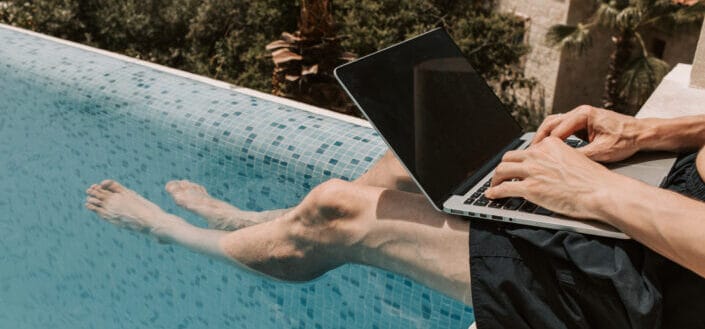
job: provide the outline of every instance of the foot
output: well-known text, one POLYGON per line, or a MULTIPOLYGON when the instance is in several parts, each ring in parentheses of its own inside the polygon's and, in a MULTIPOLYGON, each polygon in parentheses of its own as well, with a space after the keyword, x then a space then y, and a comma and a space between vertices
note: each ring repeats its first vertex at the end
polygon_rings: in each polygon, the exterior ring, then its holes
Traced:
POLYGON ((160 207, 139 195, 133 191, 126 188, 117 182, 112 180, 105 180, 99 184, 92 185, 86 192, 88 195, 85 207, 94 212, 107 221, 117 226, 129 229, 135 231, 154 235, 161 240, 160 236, 165 228, 179 222, 183 223, 184 221, 163 211, 160 207))
POLYGON ((209 227, 224 230, 234 230, 257 223, 247 218, 249 212, 243 211, 223 201, 214 198, 209 195, 206 189, 202 186, 187 180, 175 180, 167 183, 165 187, 166 191, 171 195, 177 205, 194 213, 205 219, 209 223, 209 227))

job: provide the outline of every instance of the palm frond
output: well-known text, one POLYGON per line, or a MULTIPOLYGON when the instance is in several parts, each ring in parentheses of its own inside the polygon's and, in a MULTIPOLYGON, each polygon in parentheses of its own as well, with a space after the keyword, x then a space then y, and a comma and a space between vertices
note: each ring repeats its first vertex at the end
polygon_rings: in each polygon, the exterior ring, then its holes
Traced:
POLYGON ((641 56, 632 60, 627 66, 619 82, 620 96, 632 104, 638 105, 642 105, 655 89, 661 81, 670 70, 670 65, 662 60, 652 56, 641 56))
POLYGON ((700 23, 705 15, 705 1, 699 1, 695 3, 696 4, 683 6, 679 9, 673 13, 673 19, 675 23, 680 25, 695 24, 700 23))
POLYGON ((645 11, 649 10, 651 8, 655 5, 658 0, 633 0, 629 2, 631 5, 639 8, 640 10, 645 11))
POLYGON ((643 12, 647 13, 649 17, 655 17, 663 15, 668 13, 672 11, 676 5, 673 0, 635 0, 639 3, 636 5, 641 8, 643 12))
POLYGON ((617 23, 617 17, 621 11, 609 3, 600 2, 599 6, 589 21, 594 22, 600 25, 611 29, 615 27, 617 23))
POLYGON ((678 29, 687 28, 700 24, 705 16, 705 1, 701 0, 691 5, 673 4, 675 3, 663 4, 662 7, 655 9, 650 12, 648 21, 650 26, 666 32, 670 32, 678 30, 678 29))
POLYGON ((623 30, 635 30, 641 22, 642 18, 642 11, 639 7, 631 6, 620 11, 616 18, 616 26, 623 30))
POLYGON ((579 24, 575 26, 558 24, 560 25, 555 25, 550 28, 546 35, 546 41, 550 46, 559 47, 579 55, 584 53, 591 45, 590 29, 583 24, 579 24))

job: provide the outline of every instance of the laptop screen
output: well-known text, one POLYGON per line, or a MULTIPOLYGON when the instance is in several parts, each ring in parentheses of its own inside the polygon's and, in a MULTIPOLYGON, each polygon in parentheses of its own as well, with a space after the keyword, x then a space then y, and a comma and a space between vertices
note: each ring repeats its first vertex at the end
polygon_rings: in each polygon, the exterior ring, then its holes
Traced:
POLYGON ((522 131, 484 80, 471 66, 444 29, 437 29, 342 66, 336 70, 336 75, 348 92, 436 206, 442 210, 442 204, 453 190, 505 147, 521 135, 522 131))

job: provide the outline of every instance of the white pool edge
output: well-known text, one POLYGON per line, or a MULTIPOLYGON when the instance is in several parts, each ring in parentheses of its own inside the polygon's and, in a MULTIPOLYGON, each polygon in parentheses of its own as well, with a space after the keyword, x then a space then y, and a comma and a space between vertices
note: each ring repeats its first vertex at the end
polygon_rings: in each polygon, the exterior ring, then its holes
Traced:
POLYGON ((17 32, 29 35, 72 47, 99 54, 130 63, 143 66, 174 75, 203 83, 216 87, 237 92, 287 106, 319 115, 342 121, 357 125, 371 128, 371 125, 365 120, 338 113, 333 111, 289 99, 276 96, 251 89, 238 86, 225 82, 166 66, 97 48, 55 37, 5 24, 0 23, 0 27, 17 32))

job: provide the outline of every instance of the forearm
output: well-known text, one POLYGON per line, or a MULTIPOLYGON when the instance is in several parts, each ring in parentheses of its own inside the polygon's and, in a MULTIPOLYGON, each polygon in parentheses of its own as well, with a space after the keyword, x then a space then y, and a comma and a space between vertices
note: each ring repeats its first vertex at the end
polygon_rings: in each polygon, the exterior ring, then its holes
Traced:
POLYGON ((705 278, 705 218, 705 203, 700 202, 670 191, 653 187, 631 179, 625 178, 625 182, 619 182, 620 189, 612 189, 603 195, 599 206, 602 219, 621 230, 628 235, 656 252, 693 271, 705 278))
POLYGON ((705 115, 689 116, 671 119, 648 118, 637 120, 641 126, 641 130, 637 142, 642 150, 653 151, 682 151, 693 150, 705 145, 705 115))

